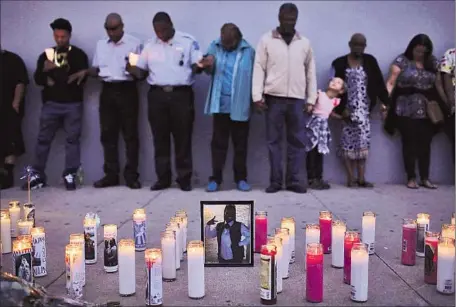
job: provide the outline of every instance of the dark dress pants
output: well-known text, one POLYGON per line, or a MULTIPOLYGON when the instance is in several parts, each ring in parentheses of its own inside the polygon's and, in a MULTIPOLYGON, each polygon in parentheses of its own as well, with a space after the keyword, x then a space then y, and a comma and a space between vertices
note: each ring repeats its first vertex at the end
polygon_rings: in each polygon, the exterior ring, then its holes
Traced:
POLYGON ((455 113, 452 114, 452 115, 446 118, 445 117, 444 127, 444 131, 445 133, 448 137, 452 146, 452 151, 453 163, 455 160, 455 113))

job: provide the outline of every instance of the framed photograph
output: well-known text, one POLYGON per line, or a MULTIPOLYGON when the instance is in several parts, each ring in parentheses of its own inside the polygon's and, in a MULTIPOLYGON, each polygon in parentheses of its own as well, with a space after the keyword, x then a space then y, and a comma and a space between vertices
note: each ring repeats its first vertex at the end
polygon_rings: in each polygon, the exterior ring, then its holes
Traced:
POLYGON ((252 247, 254 238, 253 233, 254 209, 254 201, 201 201, 201 239, 204 243, 205 251, 205 266, 254 266, 253 248, 252 247))

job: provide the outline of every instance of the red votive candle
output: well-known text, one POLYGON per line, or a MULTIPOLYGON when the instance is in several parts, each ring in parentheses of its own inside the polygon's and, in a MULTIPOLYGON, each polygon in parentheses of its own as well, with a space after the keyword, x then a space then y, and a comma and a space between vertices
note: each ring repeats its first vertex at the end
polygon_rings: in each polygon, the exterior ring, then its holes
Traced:
POLYGON ((331 212, 327 211, 320 211, 319 215, 320 235, 320 242, 323 246, 323 250, 324 254, 330 254, 331 252, 331 245, 332 237, 331 233, 332 221, 332 216, 331 212))
POLYGON ((437 284, 437 251, 440 233, 427 231, 425 233, 425 244, 424 275, 424 279, 425 283, 430 284, 437 284))
POLYGON ((265 211, 257 211, 255 214, 255 235, 254 239, 255 245, 255 253, 260 253, 261 251, 261 247, 267 243, 267 227, 268 229, 267 222, 267 212, 265 211))
POLYGON ((350 284, 351 280, 351 250, 352 248, 354 243, 360 243, 360 236, 358 232, 352 231, 347 231, 345 232, 344 241, 344 274, 343 279, 345 284, 350 284))
POLYGON ((306 261, 307 265, 306 276, 306 300, 313 303, 319 303, 323 301, 323 248, 322 244, 318 243, 307 243, 306 261))
POLYGON ((416 253, 417 231, 417 225, 416 220, 412 219, 403 219, 402 226, 402 243, 401 262, 403 265, 414 266, 416 261, 416 253))

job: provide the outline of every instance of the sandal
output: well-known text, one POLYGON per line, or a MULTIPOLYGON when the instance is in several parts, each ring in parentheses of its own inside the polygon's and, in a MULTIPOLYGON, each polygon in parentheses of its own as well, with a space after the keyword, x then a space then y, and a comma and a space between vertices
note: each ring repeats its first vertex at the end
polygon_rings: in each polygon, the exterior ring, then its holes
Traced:
POLYGON ((425 180, 420 182, 420 186, 421 186, 428 189, 437 189, 437 186, 432 183, 428 180, 425 180))
POLYGON ((419 187, 415 180, 411 180, 409 181, 408 181, 407 185, 406 183, 407 188, 412 189, 419 189, 419 187))
POLYGON ((357 183, 358 186, 364 188, 373 188, 374 186, 375 185, 371 183, 364 180, 362 181, 358 180, 357 183))

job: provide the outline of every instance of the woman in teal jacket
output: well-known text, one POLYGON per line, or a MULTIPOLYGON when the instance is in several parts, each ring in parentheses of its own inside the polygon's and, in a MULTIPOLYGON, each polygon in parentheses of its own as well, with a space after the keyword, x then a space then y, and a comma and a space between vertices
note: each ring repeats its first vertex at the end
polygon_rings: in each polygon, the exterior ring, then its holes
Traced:
POLYGON ((213 131, 211 145, 212 167, 212 175, 209 179, 207 191, 212 192, 217 191, 222 182, 222 174, 227 154, 229 138, 231 137, 234 149, 234 159, 233 163, 234 177, 238 190, 248 192, 251 188, 247 181, 247 155, 249 124, 252 100, 251 96, 252 74, 254 62, 255 52, 248 42, 242 38, 242 34, 237 26, 231 23, 226 23, 221 29, 221 37, 212 42, 204 60, 207 73, 211 74, 212 78, 208 92, 204 113, 213 116, 213 131))

